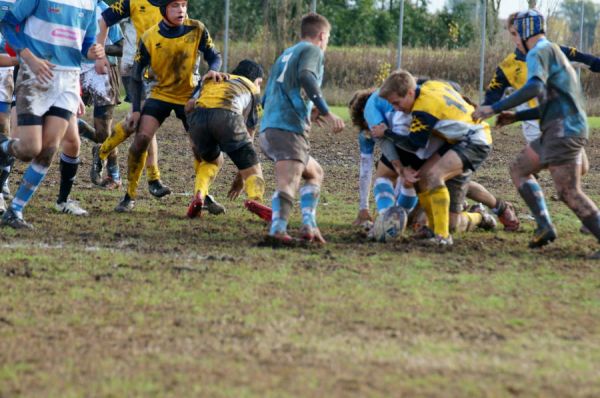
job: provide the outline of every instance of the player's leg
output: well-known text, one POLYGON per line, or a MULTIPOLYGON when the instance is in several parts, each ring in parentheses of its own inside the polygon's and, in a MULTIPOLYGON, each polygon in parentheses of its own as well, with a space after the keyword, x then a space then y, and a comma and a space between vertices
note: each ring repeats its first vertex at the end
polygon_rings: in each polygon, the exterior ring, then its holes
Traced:
POLYGON ((305 180, 305 185, 301 187, 299 192, 300 196, 300 203, 302 215, 302 238, 307 241, 319 243, 326 243, 323 238, 317 225, 316 216, 316 212, 320 196, 320 190, 324 176, 324 172, 321 166, 314 158, 310 157, 301 177, 305 180))
POLYGON ((397 173, 394 171, 393 167, 386 157, 382 155, 377 165, 373 187, 373 193, 376 206, 376 210, 379 215, 383 213, 394 205, 396 200, 394 185, 398 177, 397 173))
POLYGON ((145 163, 146 169, 146 174, 148 182, 148 190, 154 197, 159 198, 171 194, 171 189, 162 183, 160 170, 158 166, 158 146, 156 136, 154 136, 149 145, 148 150, 148 155, 145 163))
POLYGON ((290 240, 287 232, 287 228, 296 193, 300 184, 300 180, 305 166, 301 161, 295 160, 280 160, 275 163, 275 168, 276 190, 272 198, 272 206, 273 212, 269 234, 271 236, 284 241, 290 240))
POLYGON ((89 213, 81 207, 78 202, 69 199, 70 194, 75 180, 80 162, 79 156, 81 143, 78 131, 77 117, 73 115, 70 120, 64 137, 62 141, 62 151, 60 155, 60 173, 61 175, 59 193, 55 206, 55 209, 60 212, 81 216, 85 216, 89 213))
POLYGON ((517 216, 513 205, 509 202, 497 198, 482 185, 472 180, 468 183, 467 198, 485 205, 495 213, 500 221, 504 226, 504 231, 517 231, 520 225, 520 222, 517 216))

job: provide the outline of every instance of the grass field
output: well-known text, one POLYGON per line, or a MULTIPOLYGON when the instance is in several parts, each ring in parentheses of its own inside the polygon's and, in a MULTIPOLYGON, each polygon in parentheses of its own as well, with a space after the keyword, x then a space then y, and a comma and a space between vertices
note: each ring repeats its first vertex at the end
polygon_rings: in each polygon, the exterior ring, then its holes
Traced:
MULTIPOLYGON (((362 231, 351 226, 357 209, 357 136, 349 128, 337 137, 318 130, 311 137, 313 155, 323 164, 326 174, 319 214, 320 227, 329 243, 323 248, 276 249, 264 244, 265 225, 245 212, 240 201, 227 203, 228 213, 189 221, 184 217, 194 180, 187 139, 177 121, 169 118, 159 137, 163 178, 176 193, 158 202, 142 188, 135 212, 123 215, 111 212, 123 192, 107 192, 91 187, 88 175, 91 146, 84 142, 82 156, 84 163, 73 193, 92 214, 79 220, 50 210, 58 189, 58 167, 54 167, 24 215, 37 227, 31 232, 0 229, 0 397, 114 397, 139 396, 276 397, 504 396, 593 397, 600 391, 600 264, 585 259, 598 247, 593 238, 578 233, 580 224, 560 202, 548 201, 561 238, 539 252, 525 248, 534 224, 524 219, 521 232, 477 232, 455 235, 455 247, 445 250, 420 245, 408 237, 386 245, 366 242, 362 231)), ((504 198, 514 201, 521 215, 526 212, 507 176, 507 165, 521 145, 521 133, 515 128, 495 131, 495 150, 476 179, 504 198)), ((595 129, 588 150, 592 168, 583 185, 596 201, 600 200, 600 143, 595 129)), ((213 190, 221 202, 235 172, 228 161, 213 190)), ((272 164, 264 163, 268 197, 273 189, 272 164)), ((549 195, 553 192, 547 172, 541 174, 541 182, 549 195)), ((294 233, 300 224, 297 207, 290 223, 294 233)), ((20 164, 12 182, 19 180, 23 168, 20 164)))

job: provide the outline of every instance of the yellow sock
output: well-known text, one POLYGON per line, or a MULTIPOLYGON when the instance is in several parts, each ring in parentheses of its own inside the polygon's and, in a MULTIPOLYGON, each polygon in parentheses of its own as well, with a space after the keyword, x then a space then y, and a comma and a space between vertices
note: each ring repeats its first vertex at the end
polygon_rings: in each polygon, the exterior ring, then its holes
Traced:
POLYGON ((138 187, 147 157, 147 151, 143 151, 141 154, 137 154, 133 153, 130 148, 128 156, 128 184, 127 193, 133 200, 137 194, 137 187, 138 187))
POLYGON ((255 174, 248 177, 245 181, 245 188, 248 199, 259 201, 262 201, 265 189, 265 184, 264 179, 260 176, 255 174))
POLYGON ((127 122, 125 118, 119 122, 113 127, 111 135, 105 140, 101 147, 99 152, 99 156, 102 160, 106 160, 111 152, 131 135, 134 131, 127 131, 125 127, 127 122))
POLYGON ((428 227, 433 230, 434 228, 434 219, 432 211, 431 202, 430 198, 429 191, 426 192, 418 193, 420 207, 421 206, 422 207, 427 217, 428 227))
POLYGON ((480 213, 472 212, 462 212, 462 214, 468 220, 468 224, 466 229, 467 231, 471 231, 475 229, 482 221, 483 217, 480 213))
POLYGON ((435 234, 445 238, 449 237, 449 213, 450 197, 449 192, 446 186, 442 186, 429 191, 431 206, 431 210, 434 220, 434 227, 433 229, 435 234))
POLYGON ((148 181, 151 181, 160 180, 161 175, 158 166, 159 165, 153 164, 146 166, 146 176, 148 181))
POLYGON ((196 173, 195 178, 195 188, 194 190, 195 194, 199 192, 203 195, 207 195, 209 191, 210 186, 216 177, 219 170, 219 166, 215 164, 203 161, 198 162, 196 159, 195 164, 195 169, 196 173))

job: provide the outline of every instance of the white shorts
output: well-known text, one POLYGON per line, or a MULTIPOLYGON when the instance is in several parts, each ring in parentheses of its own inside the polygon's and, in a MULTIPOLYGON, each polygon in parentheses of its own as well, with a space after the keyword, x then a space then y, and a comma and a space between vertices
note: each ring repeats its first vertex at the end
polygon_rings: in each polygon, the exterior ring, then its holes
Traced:
MULTIPOLYGON (((538 120, 528 120, 522 122, 522 131, 527 143, 530 143, 535 140, 541 136, 541 131, 538 120)), ((516 111, 524 111, 529 109, 532 107, 527 103, 523 103, 516 107, 516 111)))
POLYGON ((119 96, 118 71, 116 66, 112 66, 107 74, 97 74, 94 64, 82 64, 81 77, 82 98, 86 106, 92 105, 97 106, 115 106, 118 102, 119 96))
POLYGON ((8 103, 12 103, 13 99, 14 89, 14 81, 13 79, 14 67, 2 67, 0 70, 0 102, 8 103))
POLYGON ((52 71, 54 76, 50 82, 46 83, 41 83, 36 77, 29 67, 23 62, 21 62, 16 85, 16 107, 19 118, 23 115, 30 117, 40 118, 47 114, 52 108, 76 114, 79 104, 80 96, 79 77, 80 73, 79 69, 55 67, 52 71))

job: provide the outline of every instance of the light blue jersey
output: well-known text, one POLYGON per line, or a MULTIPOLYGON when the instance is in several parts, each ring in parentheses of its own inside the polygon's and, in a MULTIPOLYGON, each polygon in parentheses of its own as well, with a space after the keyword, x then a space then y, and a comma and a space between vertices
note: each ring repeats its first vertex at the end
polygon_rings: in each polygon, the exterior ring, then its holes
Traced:
POLYGON ((364 113, 364 117, 370 129, 377 125, 384 123, 390 128, 392 127, 393 115, 395 111, 392 105, 385 99, 379 96, 379 88, 369 97, 365 105, 364 113))
POLYGON ((558 45, 551 42, 542 37, 528 53, 526 58, 528 73, 528 80, 535 78, 540 79, 544 84, 546 89, 542 95, 538 98, 541 118, 540 125, 542 130, 551 123, 562 120, 564 124, 564 134, 568 137, 588 137, 587 117, 584 110, 581 87, 577 78, 575 71, 558 45))
MULTIPOLYGON (((115 24, 108 28, 108 33, 107 38, 105 44, 106 46, 114 44, 124 39, 119 24, 115 24)), ((101 0, 97 2, 96 13, 96 29, 99 30, 98 20, 102 17, 102 12, 110 7, 103 1, 101 0)), ((107 56, 107 59, 111 65, 116 65, 117 61, 117 57, 113 56, 107 56)), ((96 61, 89 60, 85 57, 83 61, 85 63, 93 63, 96 61)))
POLYGON ((323 52, 319 47, 307 42, 300 42, 287 49, 283 53, 276 61, 272 68, 263 99, 264 115, 261 124, 261 132, 269 128, 273 128, 301 134, 308 130, 310 123, 309 119, 312 106, 312 102, 303 98, 299 78, 301 70, 308 70, 315 75, 320 87, 323 76, 323 52))
MULTIPOLYGON (((10 11, 13 7, 16 1, 17 0, 0 0, 0 20, 3 18, 7 11, 10 11)), ((5 48, 7 43, 5 39, 1 34, 0 36, 0 54, 5 54, 7 53, 5 48)))
POLYGON ((96 0, 21 0, 15 4, 13 9, 7 12, 0 23, 0 28, 11 46, 17 51, 27 47, 36 57, 45 59, 61 68, 73 69, 79 68, 83 57, 95 41, 96 29, 96 0))

